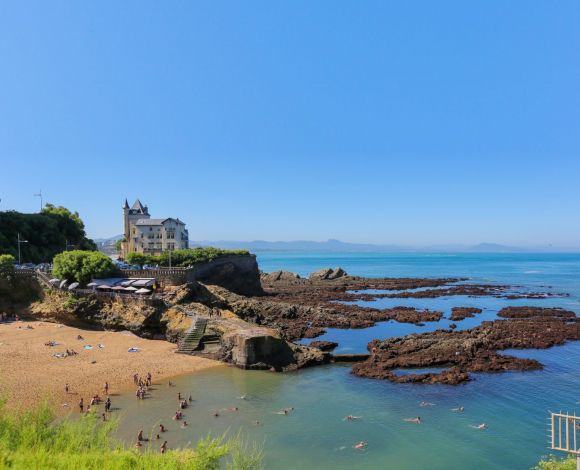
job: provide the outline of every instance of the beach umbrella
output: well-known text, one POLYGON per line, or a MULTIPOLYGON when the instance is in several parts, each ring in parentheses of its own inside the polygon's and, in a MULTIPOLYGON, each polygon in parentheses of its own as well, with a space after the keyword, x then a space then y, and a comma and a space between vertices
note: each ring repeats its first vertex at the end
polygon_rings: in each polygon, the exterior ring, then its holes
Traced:
POLYGON ((128 291, 135 291, 139 290, 135 287, 129 286, 130 287, 125 287, 125 290, 128 291))
POLYGON ((139 294, 146 294, 152 292, 148 289, 142 288, 140 289, 139 289, 134 293, 139 294))
POLYGON ((110 286, 108 285, 98 285, 97 288, 100 289, 110 289, 110 286))
POLYGON ((68 281, 69 280, 62 280, 60 283, 59 288, 62 289, 65 287, 68 281))
POLYGON ((121 286, 114 286, 110 289, 117 291, 121 291, 125 290, 125 288, 121 286))
POLYGON ((54 278, 50 280, 49 279, 49 283, 54 286, 55 285, 56 285, 60 283, 60 279, 56 278, 54 278))
POLYGON ((77 288, 80 284, 81 283, 75 282, 71 284, 68 288, 68 290, 72 290, 77 288))
POLYGON ((92 283, 87 284, 87 287, 94 287, 98 285, 98 284, 94 282, 90 282, 92 283))

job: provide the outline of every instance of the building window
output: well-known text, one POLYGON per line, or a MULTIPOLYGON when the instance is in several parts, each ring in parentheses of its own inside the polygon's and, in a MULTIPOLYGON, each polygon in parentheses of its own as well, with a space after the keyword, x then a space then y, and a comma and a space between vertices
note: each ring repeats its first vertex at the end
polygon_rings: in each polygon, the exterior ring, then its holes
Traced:
POLYGON ((168 229, 166 233, 166 238, 169 239, 174 239, 175 237, 175 230, 173 229, 168 229))

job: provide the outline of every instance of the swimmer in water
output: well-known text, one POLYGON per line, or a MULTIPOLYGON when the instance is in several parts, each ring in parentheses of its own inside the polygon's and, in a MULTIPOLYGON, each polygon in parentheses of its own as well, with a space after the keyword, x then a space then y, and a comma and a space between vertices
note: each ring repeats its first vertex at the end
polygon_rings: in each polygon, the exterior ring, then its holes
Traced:
POLYGON ((213 414, 214 417, 219 417, 219 414, 216 410, 213 414))
POLYGON ((248 399, 247 398, 247 395, 243 395, 239 397, 239 399, 244 400, 248 399))
POLYGON ((361 441, 357 443, 353 446, 353 448, 358 449, 365 449, 367 445, 367 442, 365 441, 361 441))
POLYGON ((231 412, 235 412, 239 411, 239 408, 234 406, 235 407, 230 407, 226 410, 231 412))
POLYGON ((288 411, 287 409, 283 409, 279 411, 275 414, 284 415, 288 415, 288 411))
POLYGON ((348 415, 343 418, 343 420, 351 421, 360 419, 360 417, 358 416, 348 415))
POLYGON ((486 423, 480 423, 482 424, 474 425, 469 425, 474 429, 487 429, 488 427, 486 423))
POLYGON ((187 421, 184 420, 184 421, 181 427, 184 428, 188 426, 187 421))
POLYGON ((427 401, 424 401, 420 402, 420 404, 421 407, 433 406, 435 405, 434 403, 426 402, 427 401))
POLYGON ((462 406, 458 406, 460 407, 452 408, 451 411, 456 412, 462 412, 464 411, 464 407, 462 406))
POLYGON ((255 427, 256 426, 261 426, 261 422, 257 420, 254 422, 255 427))
POLYGON ((420 416, 418 416, 414 418, 407 418, 403 420, 406 422, 410 422, 418 424, 421 424, 421 420, 420 416))

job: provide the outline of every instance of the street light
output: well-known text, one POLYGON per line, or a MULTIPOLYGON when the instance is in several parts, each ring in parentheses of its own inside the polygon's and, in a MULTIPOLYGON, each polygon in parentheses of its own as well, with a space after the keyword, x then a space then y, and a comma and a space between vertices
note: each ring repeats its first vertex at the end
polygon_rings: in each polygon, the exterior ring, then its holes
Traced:
POLYGON ((39 193, 34 194, 33 196, 36 197, 40 197, 40 212, 42 212, 43 206, 43 202, 42 193, 40 189, 39 193))
POLYGON ((18 245, 18 263, 20 266, 21 262, 21 244, 24 243, 28 243, 28 241, 20 238, 20 234, 18 233, 17 241, 18 245))

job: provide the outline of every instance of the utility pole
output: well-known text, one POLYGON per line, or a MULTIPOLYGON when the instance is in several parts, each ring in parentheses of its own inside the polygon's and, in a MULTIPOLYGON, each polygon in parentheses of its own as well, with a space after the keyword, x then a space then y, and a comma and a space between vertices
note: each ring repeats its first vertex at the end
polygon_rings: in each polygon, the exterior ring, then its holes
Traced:
POLYGON ((20 238, 20 234, 18 233, 17 241, 18 247, 18 263, 20 266, 21 262, 21 244, 24 243, 28 243, 28 241, 20 238))
POLYGON ((40 212, 42 212, 43 206, 43 201, 42 192, 40 189, 39 193, 34 194, 33 196, 35 197, 39 197, 40 199, 40 212))

